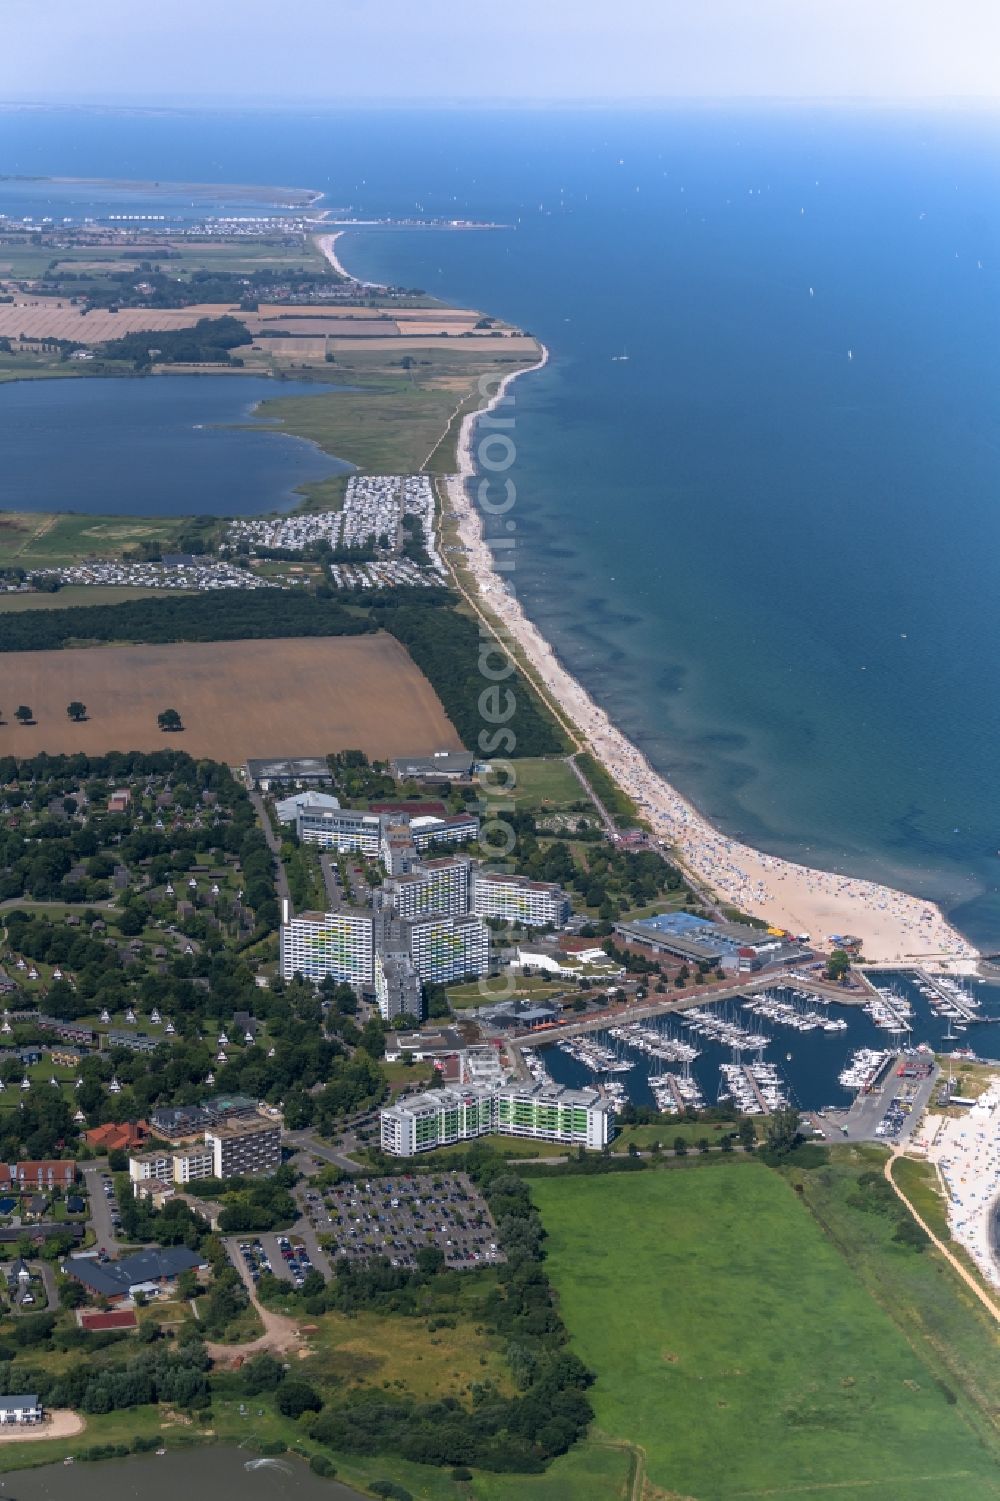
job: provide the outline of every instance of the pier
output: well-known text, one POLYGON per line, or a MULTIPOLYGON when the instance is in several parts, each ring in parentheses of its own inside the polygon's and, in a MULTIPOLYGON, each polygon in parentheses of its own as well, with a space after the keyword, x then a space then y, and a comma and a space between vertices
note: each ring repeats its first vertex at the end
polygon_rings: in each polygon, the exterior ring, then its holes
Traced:
POLYGON ((619 1005, 577 1020, 555 1022, 550 1025, 514 1036, 510 1041, 518 1048, 543 1047, 554 1041, 576 1036, 589 1031, 602 1031, 629 1023, 681 1014, 692 1009, 740 999, 777 987, 806 988, 815 994, 844 1005, 863 1006, 870 998, 871 990, 853 991, 821 979, 793 972, 781 972, 748 977, 741 982, 712 989, 706 986, 671 998, 651 998, 629 1005, 619 1005))
POLYGON ((936 978, 922 969, 914 971, 919 977, 940 999, 942 1003, 954 1009, 965 1023, 977 1022, 985 1020, 962 996, 957 986, 952 989, 945 989, 936 978))

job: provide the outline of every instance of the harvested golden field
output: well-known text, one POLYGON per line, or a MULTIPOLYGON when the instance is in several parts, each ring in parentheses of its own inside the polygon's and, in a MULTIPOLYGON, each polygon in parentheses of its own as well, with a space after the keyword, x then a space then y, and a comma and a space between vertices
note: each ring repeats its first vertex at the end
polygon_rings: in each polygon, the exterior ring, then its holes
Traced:
POLYGON ((56 298, 37 298, 27 302, 0 305, 0 336, 16 338, 65 339, 88 345, 94 345, 116 339, 138 331, 167 331, 193 326, 201 318, 217 318, 229 313, 239 314, 238 308, 222 304, 202 304, 182 309, 150 309, 128 308, 113 312, 99 308, 84 314, 80 308, 56 298))
POLYGON ((340 749, 359 748, 376 758, 461 747, 459 740, 431 686, 400 644, 386 634, 368 636, 126 646, 0 654, 0 755, 172 748, 236 765, 249 757, 321 755, 340 749), (179 711, 185 728, 181 733, 162 733, 157 727, 157 714, 170 707, 179 711), (78 699, 87 706, 88 720, 76 724, 67 717, 67 704, 78 699), (21 704, 31 707, 36 723, 24 728, 14 720, 14 710, 21 704))
MULTIPOLYGON (((37 296, 0 306, 0 337, 35 339, 65 339, 92 346, 140 331, 170 331, 194 326, 200 319, 231 315, 240 319, 255 336, 265 329, 277 333, 327 334, 345 337, 392 339, 409 336, 418 338, 422 346, 436 336, 473 335, 477 338, 491 338, 491 331, 474 329, 481 316, 475 309, 394 309, 390 311, 359 307, 264 304, 254 313, 245 313, 235 304, 196 304, 186 308, 164 309, 123 308, 117 311, 95 308, 87 313, 64 298, 37 296)), ((506 332, 510 326, 498 323, 497 328, 506 332)))
POLYGON ((330 342, 332 350, 344 352, 381 352, 404 353, 408 351, 427 350, 453 351, 459 356, 465 354, 482 359, 486 350, 499 356, 538 356, 538 346, 534 338, 527 336, 505 336, 501 339, 462 338, 428 335, 420 337, 401 335, 394 337, 369 338, 362 340, 332 337, 330 342))

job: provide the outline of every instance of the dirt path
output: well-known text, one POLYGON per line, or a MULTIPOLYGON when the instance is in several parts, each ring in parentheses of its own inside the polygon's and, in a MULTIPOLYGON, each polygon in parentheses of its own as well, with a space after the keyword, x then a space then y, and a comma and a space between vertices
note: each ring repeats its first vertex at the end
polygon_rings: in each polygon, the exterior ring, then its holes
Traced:
POLYGON ((267 1310, 259 1301, 253 1281, 245 1264, 238 1253, 238 1237, 226 1243, 230 1259, 238 1271, 246 1289, 250 1302, 264 1327, 264 1333, 253 1340, 238 1344, 206 1342, 206 1350, 213 1361, 224 1364, 248 1357, 266 1350, 276 1354, 283 1354, 300 1349, 304 1342, 296 1319, 267 1310))
POLYGON ((1000 1308, 974 1277, 930 1228, 895 1182, 892 1173, 892 1167, 897 1158, 904 1154, 895 1148, 885 1164, 884 1175, 896 1195, 938 1251, 986 1309, 996 1322, 1000 1324, 1000 1308))
POLYGON ((236 1358, 244 1359, 266 1350, 276 1354, 283 1354, 300 1349, 304 1341, 296 1320, 265 1309, 255 1298, 251 1298, 254 1308, 264 1326, 265 1333, 251 1341, 240 1344, 230 1344, 207 1342, 205 1347, 211 1359, 221 1364, 230 1363, 236 1358))

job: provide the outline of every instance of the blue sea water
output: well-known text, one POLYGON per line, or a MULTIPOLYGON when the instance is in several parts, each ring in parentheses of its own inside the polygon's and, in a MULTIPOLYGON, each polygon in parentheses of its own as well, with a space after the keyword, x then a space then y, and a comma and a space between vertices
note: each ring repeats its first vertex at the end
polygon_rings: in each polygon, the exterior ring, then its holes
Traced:
POLYGON ((933 897, 977 943, 1000 947, 1000 824, 994 791, 1000 708, 995 619, 1000 556, 1000 196, 1000 122, 994 115, 771 110, 737 114, 722 111, 232 115, 132 115, 126 131, 112 114, 13 113, 2 117, 0 171, 316 186, 361 217, 389 214, 487 218, 512 227, 488 232, 350 231, 339 248, 356 274, 413 285, 510 317, 543 338, 553 353, 548 368, 516 385, 516 588, 570 667, 652 759, 722 827, 779 854, 878 877, 933 897))
MULTIPOLYGON (((890 972, 872 974, 874 983, 892 988, 912 1006, 911 1029, 907 1034, 892 1034, 878 1027, 859 1006, 831 1004, 828 1017, 846 1021, 846 1030, 829 1033, 819 1029, 803 1032, 745 1012, 737 1001, 710 1008, 769 1041, 761 1053, 763 1060, 776 1066, 790 1102, 802 1109, 848 1108, 854 1092, 839 1083, 839 1075, 856 1049, 865 1048, 881 1051, 924 1045, 943 1055, 970 1048, 978 1058, 990 1061, 1000 1060, 1000 986, 978 981, 969 993, 978 1004, 977 1021, 958 1031, 929 1006, 912 973, 890 972)), ((663 1023, 668 1034, 694 1044, 701 1053, 691 1066, 691 1074, 708 1105, 714 1105, 720 1096, 720 1065, 734 1061, 755 1062, 755 1054, 747 1054, 738 1060, 728 1046, 687 1031, 676 1015, 663 1023)), ((616 1042, 607 1034, 594 1034, 594 1039, 618 1050, 623 1060, 632 1063, 631 1071, 617 1075, 633 1104, 651 1107, 655 1102, 647 1078, 672 1068, 677 1073, 680 1066, 655 1061, 639 1050, 616 1042)), ((575 1088, 593 1082, 594 1076, 584 1064, 561 1051, 557 1045, 547 1045, 539 1052, 553 1080, 575 1088)), ((963 1065, 961 1058, 946 1066, 959 1076, 963 1065)), ((792 991, 778 990, 784 1000, 796 1003, 792 991)))

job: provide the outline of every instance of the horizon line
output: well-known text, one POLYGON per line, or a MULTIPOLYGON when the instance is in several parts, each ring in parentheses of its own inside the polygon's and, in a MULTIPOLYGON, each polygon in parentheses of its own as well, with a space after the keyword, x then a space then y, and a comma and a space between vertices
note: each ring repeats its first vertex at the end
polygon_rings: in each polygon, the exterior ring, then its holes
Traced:
POLYGON ((924 108, 978 111, 1000 109, 1000 95, 946 95, 698 95, 521 97, 501 96, 357 96, 332 102, 325 99, 253 99, 235 96, 226 102, 200 95, 177 95, 173 100, 143 101, 125 96, 62 95, 44 99, 0 95, 0 111, 37 111, 74 109, 151 114, 180 113, 276 112, 342 114, 357 110, 396 111, 416 109, 511 110, 576 110, 601 112, 610 109, 639 110, 697 108, 716 110, 731 108, 788 108, 897 109, 907 111, 924 108))

